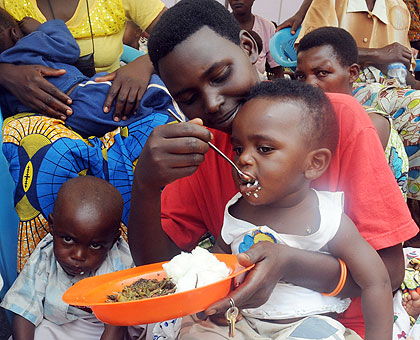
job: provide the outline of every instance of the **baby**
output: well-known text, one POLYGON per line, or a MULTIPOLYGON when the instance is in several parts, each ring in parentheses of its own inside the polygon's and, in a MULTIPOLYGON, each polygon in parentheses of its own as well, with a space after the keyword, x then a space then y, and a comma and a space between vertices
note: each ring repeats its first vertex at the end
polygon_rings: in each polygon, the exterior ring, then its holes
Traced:
POLYGON ((96 318, 90 309, 69 306, 62 301, 62 296, 65 291, 81 279, 132 267, 133 263, 127 243, 120 236, 120 224, 123 207, 123 201, 119 191, 105 180, 90 176, 83 176, 70 179, 61 186, 55 202, 53 212, 49 216, 50 233, 40 242, 0 305, 15 314, 13 320, 13 339, 20 339, 101 339, 124 339, 127 331, 126 327, 120 327, 105 325, 96 318))
MULTIPOLYGON (((71 106, 73 113, 66 118, 66 124, 85 137, 94 136, 100 136, 119 127, 124 127, 141 120, 147 120, 151 126, 150 132, 155 126, 149 122, 151 115, 163 116, 156 120, 161 124, 172 120, 165 110, 173 105, 172 100, 160 78, 155 75, 152 76, 147 89, 141 100, 135 99, 139 103, 136 113, 129 117, 123 117, 123 121, 113 121, 113 115, 115 107, 115 102, 109 112, 105 113, 102 108, 112 82, 95 82, 96 78, 105 74, 99 73, 90 78, 81 73, 74 65, 79 58, 80 50, 76 41, 63 21, 59 20, 52 20, 41 24, 32 18, 26 17, 18 24, 12 16, 4 10, 0 8, 0 34, 2 38, 0 42, 0 63, 24 64, 34 64, 47 66, 57 69, 63 69, 67 72, 59 77, 48 77, 49 81, 62 91, 70 96, 72 100, 71 106)), ((25 106, 11 93, 3 91, 0 97, 0 105, 3 113, 9 116, 24 112, 34 112, 30 108, 25 106)))
MULTIPOLYGON (((343 212, 344 196, 342 192, 316 191, 310 187, 312 181, 321 176, 328 167, 332 156, 337 146, 338 134, 338 124, 333 108, 322 90, 299 82, 283 80, 259 83, 253 90, 248 101, 244 104, 233 121, 232 144, 237 166, 254 180, 246 183, 234 173, 234 178, 239 192, 227 203, 222 231, 216 246, 225 252, 236 254, 246 251, 260 241, 276 243, 280 247, 294 248, 297 255, 302 249, 318 252, 328 252, 339 258, 342 272, 336 288, 330 293, 324 294, 305 288, 305 278, 303 273, 295 273, 302 278, 300 286, 279 281, 266 304, 258 308, 242 310, 243 319, 237 322, 235 339, 254 339, 262 337, 273 339, 343 339, 351 332, 333 318, 335 314, 343 312, 349 306, 349 299, 341 299, 337 297, 346 282, 347 265, 353 278, 361 288, 363 312, 366 324, 366 339, 390 340, 392 332, 392 295, 389 276, 383 262, 375 251, 361 236, 353 223, 343 212)), ((229 339, 227 327, 215 325, 211 320, 200 321, 195 316, 184 318, 180 339, 229 339)), ((360 338, 353 333, 354 340, 360 338)))

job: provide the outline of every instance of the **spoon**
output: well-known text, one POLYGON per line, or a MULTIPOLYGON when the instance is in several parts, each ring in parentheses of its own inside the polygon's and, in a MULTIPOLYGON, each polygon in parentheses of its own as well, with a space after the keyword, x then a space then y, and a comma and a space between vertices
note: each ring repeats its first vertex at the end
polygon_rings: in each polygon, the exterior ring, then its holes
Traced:
MULTIPOLYGON (((236 164, 211 142, 207 142, 211 148, 223 158, 231 164, 232 166, 237 172, 240 178, 245 181, 248 182, 254 183, 256 181, 253 179, 238 168, 236 164)), ((173 118, 179 122, 185 122, 175 114, 172 110, 168 108, 167 110, 171 115, 173 118)))

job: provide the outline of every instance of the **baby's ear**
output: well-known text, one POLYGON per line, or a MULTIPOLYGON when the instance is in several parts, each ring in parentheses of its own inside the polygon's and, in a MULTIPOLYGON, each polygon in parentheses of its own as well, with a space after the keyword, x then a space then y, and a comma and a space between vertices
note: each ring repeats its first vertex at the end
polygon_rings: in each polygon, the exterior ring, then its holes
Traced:
POLYGON ((48 222, 50 233, 51 234, 53 234, 54 222, 54 217, 52 213, 51 212, 48 216, 48 222))
POLYGON ((327 169, 330 163, 332 156, 332 154, 330 150, 326 148, 322 148, 311 151, 307 156, 307 164, 305 172, 305 178, 311 181, 316 179, 320 177, 327 169))

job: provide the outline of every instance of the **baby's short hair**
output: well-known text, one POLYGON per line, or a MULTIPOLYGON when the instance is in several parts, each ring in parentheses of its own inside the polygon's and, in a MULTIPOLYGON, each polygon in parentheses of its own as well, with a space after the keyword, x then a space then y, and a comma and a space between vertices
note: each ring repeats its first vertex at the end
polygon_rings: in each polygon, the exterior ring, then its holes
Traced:
POLYGON ((72 178, 63 183, 59 190, 54 204, 53 211, 54 216, 58 216, 63 210, 67 208, 67 204, 71 204, 81 209, 88 206, 89 207, 98 213, 107 214, 118 221, 115 228, 119 229, 119 222, 122 216, 124 202, 120 192, 111 184, 105 180, 97 177, 86 175, 72 178))
POLYGON ((14 28, 18 27, 18 23, 17 22, 12 15, 8 13, 5 9, 1 8, 0 9, 0 32, 8 28, 14 28))
MULTIPOLYGON (((167 55, 177 46, 203 27, 207 26, 216 33, 238 45, 240 44, 239 34, 241 29, 238 23, 231 13, 222 5, 214 0, 181 0, 166 11, 155 25, 148 41, 148 49, 150 58, 157 72, 158 72, 158 65, 159 60, 167 55)), ((211 42, 209 42, 209 50, 211 47, 211 42)))
MULTIPOLYGON (((18 23, 17 22, 12 15, 11 15, 4 9, 0 8, 0 33, 9 28, 14 28, 19 29, 18 23)), ((6 49, 5 45, 3 41, 0 41, 0 53, 2 52, 6 49)))
POLYGON ((341 28, 333 27, 320 27, 306 34, 300 41, 297 49, 297 53, 308 50, 312 48, 323 46, 331 46, 335 54, 339 60, 342 66, 349 66, 355 63, 358 63, 358 50, 356 42, 350 33, 341 28))
POLYGON ((333 154, 337 148, 339 131, 337 118, 333 107, 328 98, 322 90, 311 85, 301 82, 282 79, 275 80, 262 82, 256 85, 251 91, 248 100, 259 98, 268 98, 270 99, 291 102, 300 106, 303 108, 299 128, 300 128, 307 143, 315 148, 328 148, 333 154))

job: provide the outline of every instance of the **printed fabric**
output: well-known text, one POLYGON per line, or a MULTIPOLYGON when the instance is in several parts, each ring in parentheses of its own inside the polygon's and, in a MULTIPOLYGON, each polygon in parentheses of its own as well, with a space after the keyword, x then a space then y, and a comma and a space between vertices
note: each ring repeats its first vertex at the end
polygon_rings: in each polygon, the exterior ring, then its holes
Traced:
POLYGON ((403 142, 409 162, 407 198, 420 200, 420 136, 418 132, 420 128, 420 91, 406 87, 402 87, 396 79, 388 79, 377 69, 373 67, 369 67, 361 71, 360 78, 353 86, 353 96, 363 105, 372 107, 386 113, 392 118, 394 126, 403 142))
POLYGON ((405 199, 406 199, 407 195, 408 175, 409 164, 408 157, 405 150, 403 142, 394 126, 392 119, 389 115, 384 112, 368 106, 364 106, 367 113, 374 113, 380 115, 384 117, 389 121, 390 127, 390 132, 388 142, 385 151, 385 155, 389 166, 391 170, 394 175, 396 180, 405 199))
POLYGON ((156 126, 168 123, 174 119, 166 112, 167 107, 176 110, 167 89, 159 84, 150 84, 142 99, 142 103, 147 103, 151 111, 141 119, 134 122, 126 127, 122 127, 107 133, 102 137, 83 138, 76 132, 67 127, 63 121, 29 113, 24 113, 8 118, 3 124, 3 152, 9 164, 9 170, 16 185, 14 195, 14 205, 19 217, 18 250, 17 271, 21 271, 31 253, 42 238, 49 232, 47 220, 48 214, 52 212, 54 202, 61 184, 70 178, 85 175, 90 175, 107 180, 119 190, 124 200, 124 207, 122 220, 123 235, 126 239, 126 225, 128 221, 134 168, 141 151, 149 135, 156 126))

